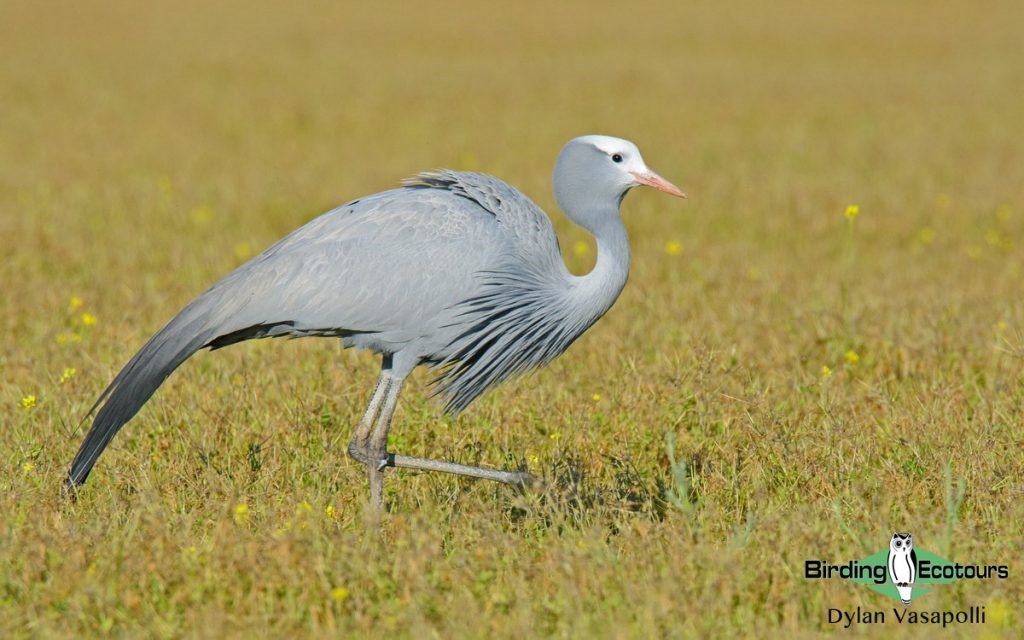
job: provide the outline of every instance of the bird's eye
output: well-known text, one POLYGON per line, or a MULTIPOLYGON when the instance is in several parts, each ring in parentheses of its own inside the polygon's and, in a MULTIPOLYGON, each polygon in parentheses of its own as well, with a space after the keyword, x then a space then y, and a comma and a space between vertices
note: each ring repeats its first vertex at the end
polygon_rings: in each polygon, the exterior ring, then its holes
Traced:
POLYGON ((618 153, 616 153, 611 156, 613 162, 617 163, 621 163, 623 159, 622 155, 618 153))

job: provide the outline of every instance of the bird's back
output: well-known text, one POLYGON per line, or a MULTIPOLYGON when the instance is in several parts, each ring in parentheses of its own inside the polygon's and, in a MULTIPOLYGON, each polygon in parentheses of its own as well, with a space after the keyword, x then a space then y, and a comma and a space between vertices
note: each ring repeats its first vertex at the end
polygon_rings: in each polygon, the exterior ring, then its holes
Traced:
POLYGON ((560 257, 556 235, 548 217, 525 196, 499 179, 484 175, 444 171, 411 178, 404 187, 361 198, 326 213, 304 225, 222 279, 190 305, 206 319, 210 346, 219 347, 255 337, 322 335, 344 336, 348 345, 392 353, 411 346, 427 361, 441 361, 450 354, 444 349, 458 334, 456 311, 460 304, 481 294, 490 273, 527 271, 545 282, 556 283, 568 276, 560 257))
POLYGON ((524 194, 507 183, 493 176, 478 173, 443 170, 435 172, 422 173, 405 181, 406 189, 444 191, 460 197, 493 216, 498 229, 524 260, 533 261, 560 261, 558 241, 550 220, 546 214, 524 194))

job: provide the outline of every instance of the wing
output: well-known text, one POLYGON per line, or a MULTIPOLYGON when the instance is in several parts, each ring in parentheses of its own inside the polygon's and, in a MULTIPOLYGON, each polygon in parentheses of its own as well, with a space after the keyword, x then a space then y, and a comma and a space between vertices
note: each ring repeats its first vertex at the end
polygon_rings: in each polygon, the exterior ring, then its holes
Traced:
POLYGON ((916 554, 916 550, 912 549, 909 555, 909 562, 910 566, 909 573, 909 578, 908 582, 912 583, 916 582, 916 574, 917 570, 918 562, 916 554))
POLYGON ((325 214, 292 233, 210 289, 220 299, 239 299, 226 329, 236 331, 268 323, 292 321, 294 334, 391 333, 399 342, 402 336, 409 338, 429 330, 429 321, 441 310, 459 301, 472 286, 474 273, 489 266, 502 251, 503 242, 495 221, 479 207, 448 192, 396 189, 358 200, 325 214))

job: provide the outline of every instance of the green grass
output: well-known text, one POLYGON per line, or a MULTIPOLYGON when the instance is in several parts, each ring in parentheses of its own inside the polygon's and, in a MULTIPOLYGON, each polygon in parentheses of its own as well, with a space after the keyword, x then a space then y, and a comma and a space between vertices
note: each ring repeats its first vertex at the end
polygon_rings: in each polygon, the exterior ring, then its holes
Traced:
MULTIPOLYGON (((475 4, 343 7, 234 4, 79 6, 10 2, 0 5, 0 341, 0 635, 7 637, 129 636, 564 637, 810 637, 842 630, 825 623, 828 607, 882 609, 893 604, 864 586, 802 578, 805 558, 840 562, 873 554, 898 530, 912 530, 916 545, 962 563, 1010 565, 1009 581, 957 582, 920 598, 914 609, 988 608, 987 626, 952 628, 945 635, 1015 637, 1024 630, 1023 500, 1024 200, 1021 4, 1012 2, 871 2, 843 7, 803 3, 521 4, 505 12, 475 4), (400 452, 501 466, 527 465, 550 480, 544 494, 521 496, 505 487, 435 475, 394 472, 385 491, 391 510, 378 534, 367 527, 365 475, 344 450, 375 381, 377 361, 327 340, 263 341, 194 357, 169 380, 103 456, 76 505, 58 500, 59 482, 83 435, 79 420, 120 366, 179 308, 241 261, 329 207, 437 166, 488 171, 512 182, 552 213, 573 271, 591 268, 592 240, 557 214, 549 184, 553 158, 566 139, 593 131, 632 138, 653 168, 691 194, 685 204, 647 190, 629 195, 623 209, 635 252, 631 280, 615 308, 550 368, 490 393, 456 421, 441 418, 420 371, 400 402, 391 446, 400 452), (843 214, 848 203, 861 207, 851 228, 843 214)), ((934 636, 935 629, 890 625, 892 636, 934 636)))

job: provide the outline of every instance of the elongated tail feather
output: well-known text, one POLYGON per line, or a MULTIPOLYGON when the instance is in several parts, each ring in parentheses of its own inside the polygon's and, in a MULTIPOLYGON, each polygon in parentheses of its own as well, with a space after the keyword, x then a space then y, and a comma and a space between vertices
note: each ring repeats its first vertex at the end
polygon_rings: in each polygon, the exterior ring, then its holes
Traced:
POLYGON ((209 313, 204 311, 205 302, 203 295, 183 310, 155 335, 133 356, 99 397, 87 415, 91 415, 102 402, 90 429, 72 464, 65 482, 65 491, 72 490, 85 481, 98 458, 120 428, 133 417, 171 373, 189 357, 208 343, 217 332, 210 327, 209 313))
POLYGON ((70 468, 64 484, 65 495, 73 496, 76 487, 83 484, 100 455, 122 426, 132 418, 175 369, 196 352, 204 348, 217 349, 246 340, 273 337, 323 336, 341 337, 355 332, 329 327, 299 326, 296 321, 285 319, 266 320, 271 311, 265 305, 253 304, 254 295, 241 295, 251 290, 250 281, 231 275, 194 300, 158 332, 133 356, 91 407, 87 416, 100 407, 91 427, 70 468))

